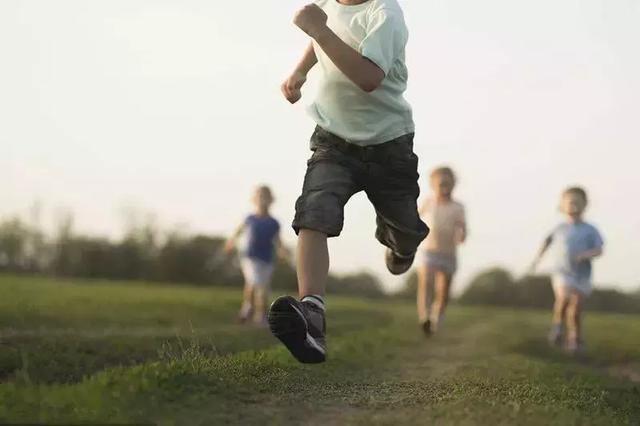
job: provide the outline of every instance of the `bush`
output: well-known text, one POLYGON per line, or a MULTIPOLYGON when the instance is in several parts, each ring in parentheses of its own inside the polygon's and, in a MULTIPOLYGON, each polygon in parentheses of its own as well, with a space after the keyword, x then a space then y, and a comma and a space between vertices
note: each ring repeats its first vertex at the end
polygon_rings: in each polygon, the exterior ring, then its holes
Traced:
POLYGON ((359 272, 361 273, 339 276, 330 275, 327 284, 327 292, 330 294, 350 294, 372 298, 381 298, 386 296, 382 288, 382 285, 377 277, 367 272, 359 272))
MULTIPOLYGON (((459 299, 461 303, 469 305, 488 305, 514 307, 551 309, 554 298, 550 277, 545 275, 535 276, 528 276, 516 281, 509 272, 501 268, 492 268, 479 274, 472 279, 466 290, 459 299)), ((626 293, 611 289, 602 289, 596 288, 586 302, 586 309, 600 311, 623 313, 640 313, 640 295, 636 293, 626 293)))
MULTIPOLYGON (((174 231, 161 238, 153 223, 129 226, 125 236, 119 241, 113 241, 107 238, 79 235, 73 232, 73 217, 68 212, 60 221, 56 236, 49 239, 38 229, 17 218, 0 222, 0 272, 25 273, 36 273, 85 278, 140 280, 166 282, 190 283, 203 285, 242 286, 243 280, 237 256, 228 256, 223 250, 225 238, 205 235, 188 235, 174 231)), ((371 297, 381 297, 385 295, 377 278, 368 272, 342 276, 329 276, 328 287, 330 292, 336 294, 354 294, 371 297)), ((275 266, 273 281, 274 290, 285 292, 296 292, 297 280, 295 268, 288 262, 278 261, 275 266)))

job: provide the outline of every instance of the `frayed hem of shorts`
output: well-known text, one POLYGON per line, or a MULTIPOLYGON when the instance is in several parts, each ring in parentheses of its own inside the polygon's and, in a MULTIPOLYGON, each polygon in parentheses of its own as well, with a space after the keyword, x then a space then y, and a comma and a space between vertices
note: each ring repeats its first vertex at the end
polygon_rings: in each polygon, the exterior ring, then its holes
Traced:
POLYGON ((292 227, 296 235, 299 235, 300 230, 309 230, 326 234, 327 238, 332 238, 340 236, 341 231, 330 230, 326 228, 324 228, 317 226, 311 226, 305 225, 293 224, 292 227))

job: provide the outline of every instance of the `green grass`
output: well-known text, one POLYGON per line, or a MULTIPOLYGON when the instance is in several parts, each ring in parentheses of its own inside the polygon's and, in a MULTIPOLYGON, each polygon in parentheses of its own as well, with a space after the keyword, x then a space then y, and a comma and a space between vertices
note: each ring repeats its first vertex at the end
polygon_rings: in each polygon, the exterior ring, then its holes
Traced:
POLYGON ((640 369, 640 317, 587 314, 588 359, 577 361, 545 346, 548 312, 453 307, 448 316, 445 331, 429 341, 421 336, 416 325, 412 303, 329 298, 329 362, 319 366, 299 365, 264 329, 236 326, 233 321, 240 297, 239 290, 97 282, 61 281, 0 276, 0 422, 85 423, 151 422, 164 425, 255 424, 604 424, 640 424, 640 384, 636 383, 640 369))

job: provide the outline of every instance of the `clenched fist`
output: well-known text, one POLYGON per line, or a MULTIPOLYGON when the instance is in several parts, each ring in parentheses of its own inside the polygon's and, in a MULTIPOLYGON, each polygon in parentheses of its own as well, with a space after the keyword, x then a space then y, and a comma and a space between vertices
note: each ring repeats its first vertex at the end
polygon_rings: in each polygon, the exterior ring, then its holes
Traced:
POLYGON ((291 76, 289 76, 281 86, 281 90, 286 99, 292 104, 295 104, 301 97, 301 89, 306 81, 306 76, 298 72, 294 72, 291 76))
POLYGON ((297 26, 314 39, 315 37, 327 28, 327 15, 320 7, 315 4, 308 4, 295 14, 294 23, 297 26))

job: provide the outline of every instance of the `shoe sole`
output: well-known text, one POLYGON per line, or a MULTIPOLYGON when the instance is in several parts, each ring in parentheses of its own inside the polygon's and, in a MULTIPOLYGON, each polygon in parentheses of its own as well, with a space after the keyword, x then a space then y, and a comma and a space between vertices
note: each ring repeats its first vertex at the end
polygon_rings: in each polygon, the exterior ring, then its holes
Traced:
POLYGON ((387 254, 385 257, 385 263, 389 272, 393 275, 401 275, 409 271, 413 264, 415 260, 415 253, 411 258, 406 260, 406 262, 399 264, 394 263, 390 257, 388 257, 392 255, 387 254))
POLYGON ((326 360, 326 352, 308 332, 308 327, 306 319, 297 306, 297 302, 293 297, 287 296, 283 296, 274 301, 269 311, 268 320, 270 329, 273 335, 282 342, 292 355, 301 363, 314 364, 321 363, 326 360))

